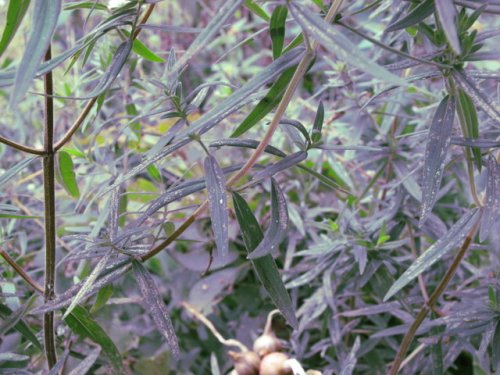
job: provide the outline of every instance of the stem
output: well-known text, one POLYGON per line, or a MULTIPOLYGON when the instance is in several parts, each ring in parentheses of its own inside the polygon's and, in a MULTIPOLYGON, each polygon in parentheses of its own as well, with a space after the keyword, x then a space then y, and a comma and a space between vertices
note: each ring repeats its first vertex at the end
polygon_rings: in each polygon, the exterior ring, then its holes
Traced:
POLYGON ((0 137, 0 143, 4 144, 20 151, 36 155, 43 155, 45 150, 41 150, 29 147, 18 143, 1 136, 0 137))
POLYGON ((0 248, 0 254, 11 267, 38 293, 43 294, 45 289, 41 286, 27 274, 24 270, 4 249, 0 248))
POLYGON ((454 275, 466 253, 466 252, 472 241, 478 228, 480 220, 480 216, 474 225, 467 235, 459 251, 452 264, 439 284, 434 291, 425 305, 421 308, 414 321, 405 335, 402 342, 391 368, 389 374, 392 375, 397 375, 407 351, 415 336, 418 329, 428 313, 446 288, 454 275))
MULTIPOLYGON (((88 101, 84 108, 78 117, 73 124, 62 138, 54 145, 54 150, 57 151, 63 147, 66 143, 70 141, 72 137, 82 124, 87 117, 98 98, 99 97, 94 97, 88 101)), ((140 22, 141 25, 146 22, 154 10, 155 4, 150 4, 146 10, 145 13, 140 22)), ((141 31, 141 27, 137 27, 134 31, 132 35, 132 39, 135 40, 141 31)))
MULTIPOLYGON (((45 229, 45 277, 44 296, 45 304, 55 297, 54 285, 55 286, 56 247, 55 202, 55 173, 54 158, 55 152, 53 146, 54 113, 53 100, 53 84, 52 73, 48 72, 44 77, 45 93, 45 107, 44 148, 45 154, 43 158, 44 209, 45 229)), ((44 314, 44 339, 46 356, 49 368, 53 368, 57 361, 56 352, 54 330, 54 312, 49 312, 44 314)), ((50 43, 45 56, 46 61, 51 59, 51 47, 50 43)))
MULTIPOLYGON (((238 171, 227 181, 226 186, 230 187, 237 183, 240 178, 246 175, 256 162, 259 157, 264 151, 266 147, 269 143, 288 105, 291 100, 296 89, 306 71, 314 56, 313 50, 317 44, 314 40, 310 48, 306 53, 300 62, 279 104, 269 127, 264 137, 261 141, 258 146, 242 168, 238 171)), ((141 260, 145 261, 156 255, 179 237, 195 220, 208 206, 208 202, 206 199, 181 226, 165 240, 156 246, 147 253, 141 256, 141 260)), ((328 23, 334 18, 343 0, 335 0, 325 18, 328 23)))

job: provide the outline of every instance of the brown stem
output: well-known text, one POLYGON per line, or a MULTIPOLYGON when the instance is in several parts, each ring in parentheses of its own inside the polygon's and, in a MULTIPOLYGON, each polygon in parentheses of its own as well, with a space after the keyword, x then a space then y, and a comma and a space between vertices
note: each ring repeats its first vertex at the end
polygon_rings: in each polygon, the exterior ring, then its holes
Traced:
POLYGON ((0 254, 11 267, 38 293, 43 294, 45 289, 41 286, 27 274, 24 270, 4 249, 0 248, 0 254))
POLYGON ((479 225, 480 217, 479 217, 474 225, 467 235, 459 251, 452 264, 439 284, 429 298, 428 302, 421 308, 414 321, 405 335, 389 372, 390 375, 397 375, 401 366, 401 364, 407 351, 415 336, 418 329, 428 313, 446 288, 454 275, 466 253, 474 237, 479 225))
MULTIPOLYGON (((45 109, 44 146, 45 154, 43 158, 44 209, 45 229, 45 275, 44 298, 46 303, 55 298, 55 277, 56 256, 55 194, 55 173, 53 139, 54 122, 53 89, 53 84, 52 73, 48 72, 44 77, 45 93, 45 109)), ((57 361, 54 328, 54 312, 49 312, 44 314, 44 339, 46 356, 49 368, 53 368, 57 361)), ((51 59, 51 47, 49 44, 45 57, 46 61, 51 59)))
POLYGON ((8 139, 4 137, 0 136, 0 143, 4 144, 20 151, 36 155, 42 155, 44 154, 44 150, 35 149, 28 146, 23 145, 8 139))

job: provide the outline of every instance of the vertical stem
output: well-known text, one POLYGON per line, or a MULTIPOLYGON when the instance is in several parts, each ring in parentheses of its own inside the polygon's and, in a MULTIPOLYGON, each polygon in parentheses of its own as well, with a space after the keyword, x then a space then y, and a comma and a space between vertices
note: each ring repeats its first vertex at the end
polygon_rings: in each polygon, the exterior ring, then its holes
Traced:
MULTIPOLYGON (((45 230, 45 274, 44 297, 45 302, 52 300, 55 295, 54 287, 55 285, 55 267, 56 263, 55 254, 56 247, 55 234, 55 177, 53 135, 54 128, 53 97, 53 84, 52 73, 48 72, 44 77, 45 92, 44 147, 45 154, 43 158, 44 208, 45 230)), ((54 312, 49 312, 44 314, 44 340, 46 356, 49 368, 53 368, 57 361, 56 353, 54 327, 54 312)), ((51 60, 51 46, 49 45, 45 56, 45 60, 51 60)))

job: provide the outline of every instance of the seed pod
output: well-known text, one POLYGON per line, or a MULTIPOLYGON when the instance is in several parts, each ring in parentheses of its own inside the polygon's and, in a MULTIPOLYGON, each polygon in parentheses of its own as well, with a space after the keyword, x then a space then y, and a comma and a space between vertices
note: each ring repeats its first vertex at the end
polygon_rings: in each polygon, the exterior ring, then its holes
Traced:
POLYGON ((239 353, 230 351, 228 354, 231 357, 235 364, 235 370, 238 375, 259 375, 260 358, 255 352, 249 351, 239 353))
POLYGON ((271 331, 270 333, 265 333, 258 337, 254 342, 253 347, 253 351, 258 354, 261 358, 273 352, 279 352, 281 349, 281 344, 278 338, 271 331))
POLYGON ((262 358, 260 365, 260 370, 259 375, 293 375, 293 372, 291 368, 286 362, 288 360, 288 356, 286 354, 278 352, 273 352, 262 358))

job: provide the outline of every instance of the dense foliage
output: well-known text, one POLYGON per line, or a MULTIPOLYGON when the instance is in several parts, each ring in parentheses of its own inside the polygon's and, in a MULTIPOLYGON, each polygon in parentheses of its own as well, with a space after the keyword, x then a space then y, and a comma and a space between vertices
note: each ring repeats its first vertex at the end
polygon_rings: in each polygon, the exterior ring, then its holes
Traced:
POLYGON ((261 333, 271 311, 266 332, 281 339, 271 351, 284 352, 295 375, 311 368, 325 374, 490 374, 500 367, 500 117, 498 90, 498 2, 438 0, 388 1, 123 0, 68 1, 0 0, 0 256, 0 368, 2 373, 99 374, 227 374, 261 333))

